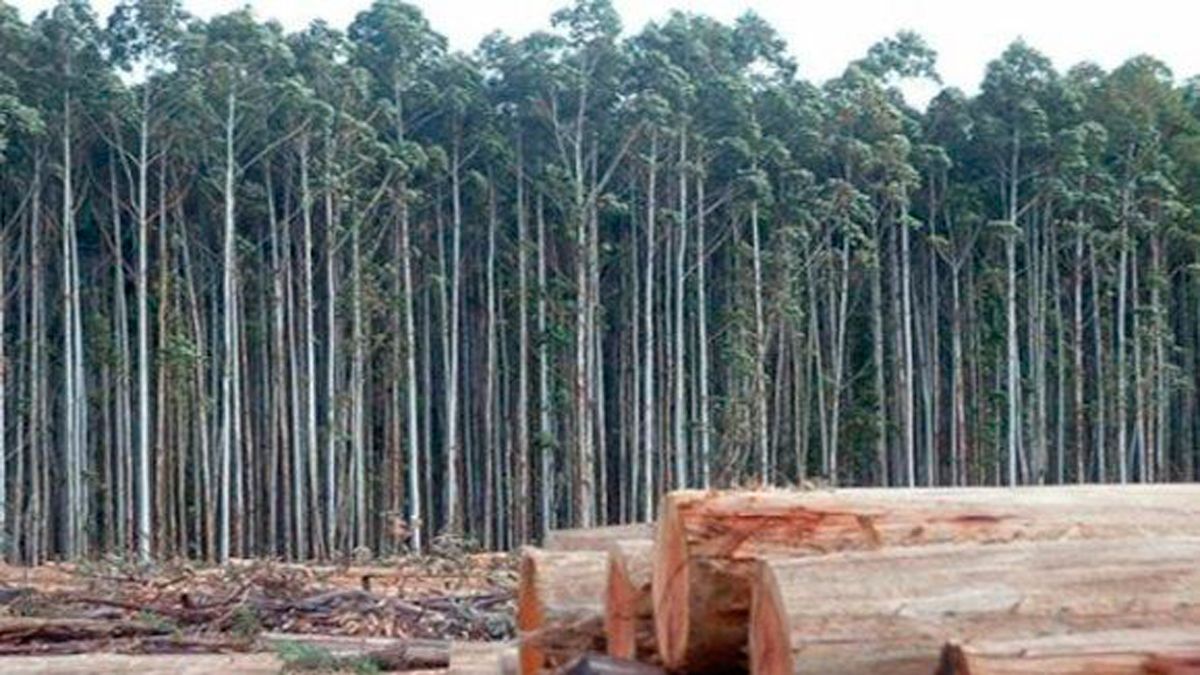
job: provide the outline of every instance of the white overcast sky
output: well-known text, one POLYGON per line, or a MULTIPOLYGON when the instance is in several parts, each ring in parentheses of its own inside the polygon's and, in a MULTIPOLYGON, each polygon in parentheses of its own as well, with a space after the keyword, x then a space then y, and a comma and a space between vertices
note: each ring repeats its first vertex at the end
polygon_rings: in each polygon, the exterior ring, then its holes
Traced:
MULTIPOLYGON (((1050 56, 1061 70, 1086 59, 1111 69, 1130 56, 1148 53, 1166 62, 1180 80, 1200 73, 1200 45, 1195 34, 1200 22, 1200 1, 1181 0, 814 0, 614 0, 628 32, 636 31, 648 21, 665 17, 672 8, 683 8, 729 21, 750 8, 764 17, 784 36, 805 77, 819 82, 839 74, 848 62, 864 53, 871 44, 903 28, 920 32, 939 53, 939 70, 947 84, 975 91, 988 61, 996 57, 1010 41, 1020 37, 1050 56)), ((471 51, 485 34, 498 29, 516 37, 547 26, 550 14, 571 0, 410 0, 423 9, 436 30, 447 36, 454 48, 471 51)), ((297 29, 317 17, 343 28, 370 0, 309 1, 299 0, 183 0, 188 11, 204 17, 251 4, 260 17, 278 19, 286 28, 297 29)), ((27 19, 53 4, 53 0, 10 0, 27 19)), ((111 8, 114 0, 93 0, 93 5, 103 18, 111 8)))

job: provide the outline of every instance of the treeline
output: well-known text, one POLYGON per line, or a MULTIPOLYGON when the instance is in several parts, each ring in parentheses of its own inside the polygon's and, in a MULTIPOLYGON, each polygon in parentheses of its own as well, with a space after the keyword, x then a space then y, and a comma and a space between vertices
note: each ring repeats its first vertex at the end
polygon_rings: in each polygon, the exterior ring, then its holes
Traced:
POLYGON ((104 22, 81 0, 63 0, 28 24, 0 1, 0 524, 6 558, 24 562, 100 555, 325 558, 418 550, 464 538, 497 549, 537 538, 548 528, 648 518, 665 488, 740 484, 953 485, 1190 480, 1196 477, 1200 324, 1200 84, 1177 82, 1164 64, 1141 55, 1108 72, 1086 63, 1060 74, 1042 54, 1018 41, 990 64, 977 96, 945 88, 923 112, 908 106, 897 88, 911 78, 937 79, 935 54, 913 33, 882 41, 829 83, 803 80, 776 31, 751 13, 730 24, 679 12, 626 38, 609 0, 581 0, 553 15, 550 28, 519 39, 492 34, 471 54, 452 52, 413 5, 379 0, 343 32, 319 22, 293 34, 244 10, 202 21, 185 15, 177 0, 123 0, 104 22))

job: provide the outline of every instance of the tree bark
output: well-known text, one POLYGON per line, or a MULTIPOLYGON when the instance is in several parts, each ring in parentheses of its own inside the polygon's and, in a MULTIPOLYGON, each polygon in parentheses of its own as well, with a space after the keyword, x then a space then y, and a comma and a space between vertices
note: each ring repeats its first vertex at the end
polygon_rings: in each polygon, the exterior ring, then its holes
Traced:
POLYGON ((608 551, 614 542, 634 540, 650 540, 654 534, 652 525, 643 523, 632 523, 634 524, 615 525, 593 528, 554 530, 547 534, 542 547, 549 551, 608 551))
POLYGON ((530 675, 561 664, 579 653, 604 650, 603 615, 608 554, 596 551, 553 552, 527 548, 522 551, 517 598, 517 628, 521 635, 520 654, 520 669, 522 674, 530 675))
POLYGON ((653 556, 653 542, 648 539, 631 539, 614 541, 607 552, 609 556, 605 597, 604 625, 608 654, 617 658, 653 661, 658 657, 654 639, 653 609, 651 588, 653 556))
POLYGON ((953 641, 943 649, 938 675, 1020 675, 1037 672, 1046 675, 1144 675, 1151 672, 1160 675, 1183 675, 1193 669, 1200 655, 1200 637, 1191 628, 1173 629, 1156 627, 1122 630, 1108 630, 1033 637, 1001 641, 988 639, 976 642, 953 641))
POLYGON ((765 560, 759 563, 750 622, 750 660, 752 673, 859 673, 928 674, 936 669, 944 639, 1011 639, 1153 625, 1165 627, 1184 626, 1200 618, 1200 571, 1193 563, 1200 550, 1200 538, 1136 538, 1104 541, 1039 541, 980 547, 932 546, 791 560, 765 560))

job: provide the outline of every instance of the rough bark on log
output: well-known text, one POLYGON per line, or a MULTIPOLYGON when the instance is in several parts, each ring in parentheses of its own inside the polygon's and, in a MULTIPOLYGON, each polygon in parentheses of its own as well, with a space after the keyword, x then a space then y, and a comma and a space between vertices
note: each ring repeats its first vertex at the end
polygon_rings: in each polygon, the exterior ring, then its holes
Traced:
POLYGON ((112 654, 85 654, 87 655, 36 657, 5 657, 0 663, 0 670, 7 675, 94 675, 98 673, 120 673, 124 675, 210 675, 214 673, 236 673, 240 675, 279 675, 284 664, 278 657, 272 654, 207 655, 169 656, 135 656, 112 654))
POLYGON ((616 658, 648 661, 658 658, 654 642, 653 610, 651 590, 653 542, 646 540, 630 540, 614 542, 609 551, 609 558, 604 618, 608 654, 616 658))
POLYGON ((455 643, 451 650, 450 666, 446 675, 514 675, 518 673, 516 647, 510 643, 455 643))
POLYGON ((158 635, 170 632, 169 627, 139 621, 119 620, 103 620, 63 618, 0 617, 0 644, 40 642, 61 642, 158 635))
POLYGON ((1183 667, 1200 668, 1200 627, 1178 629, 1150 628, 1045 636, 1019 640, 950 643, 944 649, 937 675, 1023 675, 1030 672, 1048 675, 1142 675, 1149 673, 1177 673, 1182 671, 1170 669, 1183 667))
POLYGON ((1107 538, 1175 533, 1200 535, 1200 485, 1139 485, 954 489, 860 489, 801 491, 720 492, 687 491, 668 494, 662 506, 654 553, 653 600, 657 647, 666 667, 672 670, 717 670, 745 668, 746 625, 755 560, 766 555, 809 556, 848 550, 869 550, 950 542, 994 543, 1021 540, 1107 538))
POLYGON ((607 552, 614 542, 636 540, 648 540, 654 537, 653 525, 646 523, 635 523, 592 528, 553 530, 547 533, 542 549, 553 551, 596 551, 607 552))
POLYGON ((588 651, 604 651, 603 621, 604 595, 608 557, 606 553, 594 551, 547 551, 526 547, 522 552, 519 576, 517 604, 517 627, 521 637, 520 652, 521 672, 527 675, 560 665, 575 656, 588 651))
POLYGON ((1151 626, 1171 629, 1196 625, 1200 617, 1200 538, 1138 538, 1134 539, 1024 542, 990 546, 940 545, 794 559, 770 559, 759 562, 751 614, 749 645, 751 672, 778 675, 804 673, 926 675, 936 670, 945 641, 1009 640, 1151 626))

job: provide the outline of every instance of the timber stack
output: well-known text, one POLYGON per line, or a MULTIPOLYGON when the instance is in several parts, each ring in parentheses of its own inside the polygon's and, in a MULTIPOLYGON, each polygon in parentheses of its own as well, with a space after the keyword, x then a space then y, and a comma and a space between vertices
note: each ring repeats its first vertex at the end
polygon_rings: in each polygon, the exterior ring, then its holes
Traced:
POLYGON ((940 489, 849 489, 674 492, 663 498, 655 525, 628 525, 551 533, 544 547, 523 549, 518 594, 521 673, 704 673, 715 672, 932 675, 1014 675, 1018 673, 1134 675, 1200 673, 1200 485, 1134 485, 940 489))

